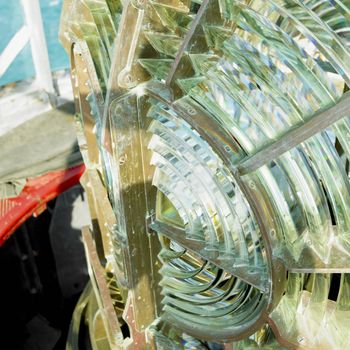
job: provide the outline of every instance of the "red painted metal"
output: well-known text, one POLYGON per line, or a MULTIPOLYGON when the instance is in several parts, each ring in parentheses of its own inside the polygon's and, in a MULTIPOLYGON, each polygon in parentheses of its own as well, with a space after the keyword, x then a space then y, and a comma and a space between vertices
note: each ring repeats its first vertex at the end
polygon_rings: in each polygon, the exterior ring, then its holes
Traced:
POLYGON ((2 246, 9 237, 14 233, 16 229, 32 215, 37 216, 46 208, 46 203, 57 197, 61 193, 78 183, 85 169, 85 165, 80 165, 69 169, 51 172, 35 178, 28 179, 26 185, 20 195, 14 198, 0 200, 0 246, 2 246))

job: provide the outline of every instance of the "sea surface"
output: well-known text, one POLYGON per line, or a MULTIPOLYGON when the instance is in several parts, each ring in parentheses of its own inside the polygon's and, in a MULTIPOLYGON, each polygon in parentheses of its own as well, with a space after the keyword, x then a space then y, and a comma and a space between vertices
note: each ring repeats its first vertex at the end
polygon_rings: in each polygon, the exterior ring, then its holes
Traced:
MULTIPOLYGON (((41 8, 50 60, 51 69, 55 71, 70 67, 68 57, 58 40, 58 34, 61 11, 63 0, 40 0, 40 4, 41 8)), ((0 55, 11 39, 24 24, 24 18, 20 0, 0 0, 0 55)), ((35 73, 31 56, 30 44, 28 43, 2 77, 0 77, 0 86, 13 82, 34 77, 35 73)))

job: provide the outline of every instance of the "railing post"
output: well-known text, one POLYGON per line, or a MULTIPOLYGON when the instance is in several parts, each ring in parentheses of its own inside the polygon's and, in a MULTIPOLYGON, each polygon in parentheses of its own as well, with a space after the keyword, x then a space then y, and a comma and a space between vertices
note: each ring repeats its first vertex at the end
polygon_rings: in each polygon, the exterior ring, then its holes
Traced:
POLYGON ((27 24, 30 36, 31 49, 36 75, 36 80, 39 87, 51 95, 56 94, 54 87, 47 46, 45 37, 43 24, 40 7, 39 0, 22 0, 22 4, 24 12, 26 24, 27 24))

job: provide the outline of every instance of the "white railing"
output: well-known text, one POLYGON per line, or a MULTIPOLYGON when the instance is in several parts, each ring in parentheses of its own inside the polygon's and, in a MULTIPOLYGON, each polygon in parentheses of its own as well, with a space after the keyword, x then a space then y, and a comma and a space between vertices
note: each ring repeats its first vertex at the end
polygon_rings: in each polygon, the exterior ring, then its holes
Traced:
POLYGON ((50 95, 55 95, 55 91, 52 76, 47 46, 45 38, 44 30, 40 7, 39 0, 21 0, 25 19, 25 24, 13 37, 0 55, 0 77, 5 73, 11 64, 29 41, 30 41, 32 57, 36 75, 35 80, 38 89, 46 91, 50 95))

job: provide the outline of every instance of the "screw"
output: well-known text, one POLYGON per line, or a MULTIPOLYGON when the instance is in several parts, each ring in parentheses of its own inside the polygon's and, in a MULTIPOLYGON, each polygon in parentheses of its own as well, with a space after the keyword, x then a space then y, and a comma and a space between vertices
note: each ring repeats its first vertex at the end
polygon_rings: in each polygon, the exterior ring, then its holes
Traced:
POLYGON ((257 189, 256 188, 255 182, 251 180, 249 182, 249 187, 253 190, 257 189))

